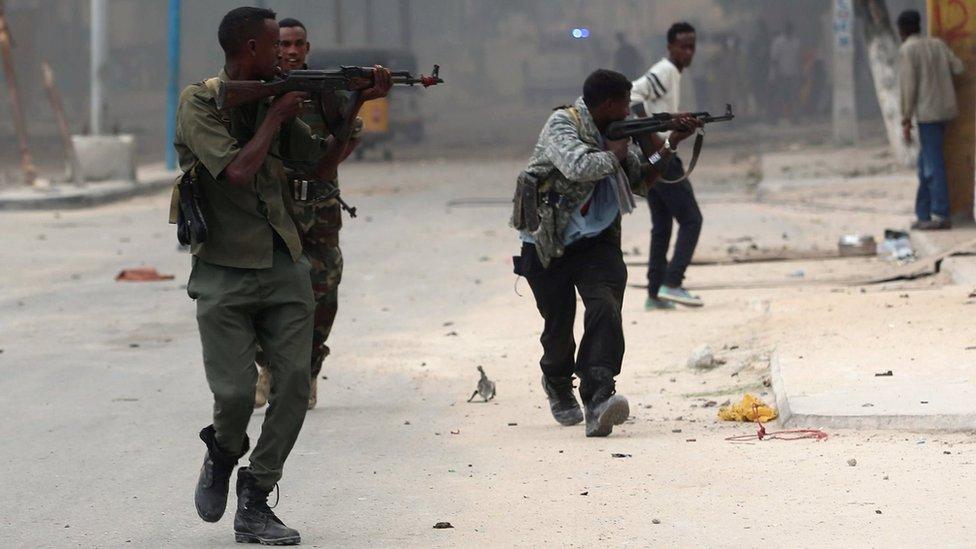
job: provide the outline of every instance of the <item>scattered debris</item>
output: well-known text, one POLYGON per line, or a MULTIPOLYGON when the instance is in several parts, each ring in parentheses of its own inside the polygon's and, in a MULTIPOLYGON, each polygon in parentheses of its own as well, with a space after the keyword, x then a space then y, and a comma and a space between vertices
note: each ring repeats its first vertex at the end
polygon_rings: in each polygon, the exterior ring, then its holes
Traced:
POLYGON ((449 337, 454 336, 458 336, 459 334, 455 331, 451 331, 444 335, 449 337))
POLYGON ((611 456, 613 458, 629 458, 633 456, 631 454, 617 453, 612 453, 611 456))
POLYGON ((916 257, 915 251, 912 249, 909 235, 905 232, 888 229, 885 232, 885 239, 877 249, 877 253, 881 256, 890 261, 909 262, 914 261, 916 257))
POLYGON ((873 236, 857 234, 848 234, 841 237, 838 242, 838 251, 842 257, 875 256, 878 251, 878 246, 873 236))
POLYGON ((703 370, 711 369, 726 363, 726 359, 718 359, 715 357, 711 347, 707 343, 695 349, 691 354, 688 360, 687 364, 689 368, 703 370))
POLYGON ((449 522, 438 522, 432 527, 435 529, 452 529, 455 527, 449 522))
POLYGON ((713 400, 709 400, 707 401, 700 406, 703 408, 708 408, 717 406, 718 402, 713 400))
POLYGON ((857 463, 856 459, 852 458, 847 461, 847 462, 849 466, 853 467, 857 465, 857 463))
POLYGON ((483 402, 487 402, 496 396, 496 387, 494 382, 489 380, 486 375, 482 366, 478 365, 477 369, 480 374, 480 378, 478 382, 477 387, 467 402, 471 402, 477 396, 481 396, 483 402))
POLYGON ((115 280, 120 281, 145 282, 172 280, 176 276, 161 274, 153 267, 140 267, 136 268, 124 269, 116 275, 115 280))
POLYGON ((877 377, 889 377, 893 376, 893 372, 892 370, 888 370, 884 372, 875 373, 874 376, 877 377))
POLYGON ((777 417, 777 413, 775 409, 767 405, 760 399, 748 393, 743 396, 742 401, 734 405, 730 405, 721 407, 718 412, 718 417, 723 420, 728 421, 732 421, 767 422, 777 417))

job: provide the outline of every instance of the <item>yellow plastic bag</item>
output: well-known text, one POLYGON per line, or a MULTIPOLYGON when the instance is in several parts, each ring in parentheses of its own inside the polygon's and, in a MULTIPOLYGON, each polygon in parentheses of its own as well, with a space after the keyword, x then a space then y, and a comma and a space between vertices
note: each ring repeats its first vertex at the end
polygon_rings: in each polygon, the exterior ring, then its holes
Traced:
POLYGON ((718 417, 723 420, 728 421, 754 422, 758 420, 761 422, 766 422, 777 418, 777 411, 772 407, 767 405, 760 399, 750 394, 745 394, 741 402, 720 408, 718 412, 718 417))

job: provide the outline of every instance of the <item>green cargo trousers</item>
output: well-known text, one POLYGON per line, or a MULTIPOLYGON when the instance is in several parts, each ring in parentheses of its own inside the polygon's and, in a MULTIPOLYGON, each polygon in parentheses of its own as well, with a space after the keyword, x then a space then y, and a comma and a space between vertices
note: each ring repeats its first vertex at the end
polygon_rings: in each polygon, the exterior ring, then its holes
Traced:
POLYGON ((240 454, 253 407, 257 374, 254 364, 257 344, 265 350, 273 380, 267 409, 260 436, 250 455, 250 467, 261 488, 271 490, 281 477, 283 465, 299 434, 306 413, 310 388, 309 368, 311 350, 314 304, 310 279, 310 264, 305 256, 295 263, 286 252, 276 247, 272 269, 246 269, 217 266, 195 257, 186 292, 197 302, 197 315, 207 381, 214 396, 213 419, 217 443, 221 450, 233 454, 240 454))

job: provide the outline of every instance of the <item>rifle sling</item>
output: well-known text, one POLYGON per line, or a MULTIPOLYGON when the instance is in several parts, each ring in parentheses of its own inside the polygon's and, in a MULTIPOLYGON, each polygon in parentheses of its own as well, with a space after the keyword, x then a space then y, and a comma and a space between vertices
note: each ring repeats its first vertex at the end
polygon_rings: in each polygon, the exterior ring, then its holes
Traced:
MULTIPOLYGON (((667 184, 671 184, 678 183, 686 179, 690 176, 694 169, 700 156, 703 145, 704 137, 704 131, 698 131, 693 147, 693 155, 689 163, 687 168, 681 177, 671 180, 666 179, 662 177, 656 181, 667 184)), ((668 166, 673 160, 673 156, 668 159, 668 166)))

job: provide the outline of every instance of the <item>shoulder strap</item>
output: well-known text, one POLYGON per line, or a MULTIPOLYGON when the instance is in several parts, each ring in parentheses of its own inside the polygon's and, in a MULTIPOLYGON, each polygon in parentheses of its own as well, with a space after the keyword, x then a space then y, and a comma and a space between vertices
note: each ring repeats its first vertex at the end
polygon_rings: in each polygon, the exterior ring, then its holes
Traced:
POLYGON ((219 77, 212 77, 202 82, 201 84, 209 89, 210 92, 216 97, 219 91, 219 77))
MULTIPOLYGON (((661 177, 657 181, 662 183, 669 184, 678 183, 688 178, 692 173, 699 158, 702 149, 704 137, 704 131, 699 131, 696 136, 693 148, 693 155, 684 174, 677 178, 672 180, 668 180, 661 177)), ((668 159, 669 164, 673 160, 673 156, 668 159)))
POLYGON ((572 119, 574 124, 579 132, 582 128, 582 123, 580 115, 578 111, 575 106, 571 106, 566 109, 572 119))

